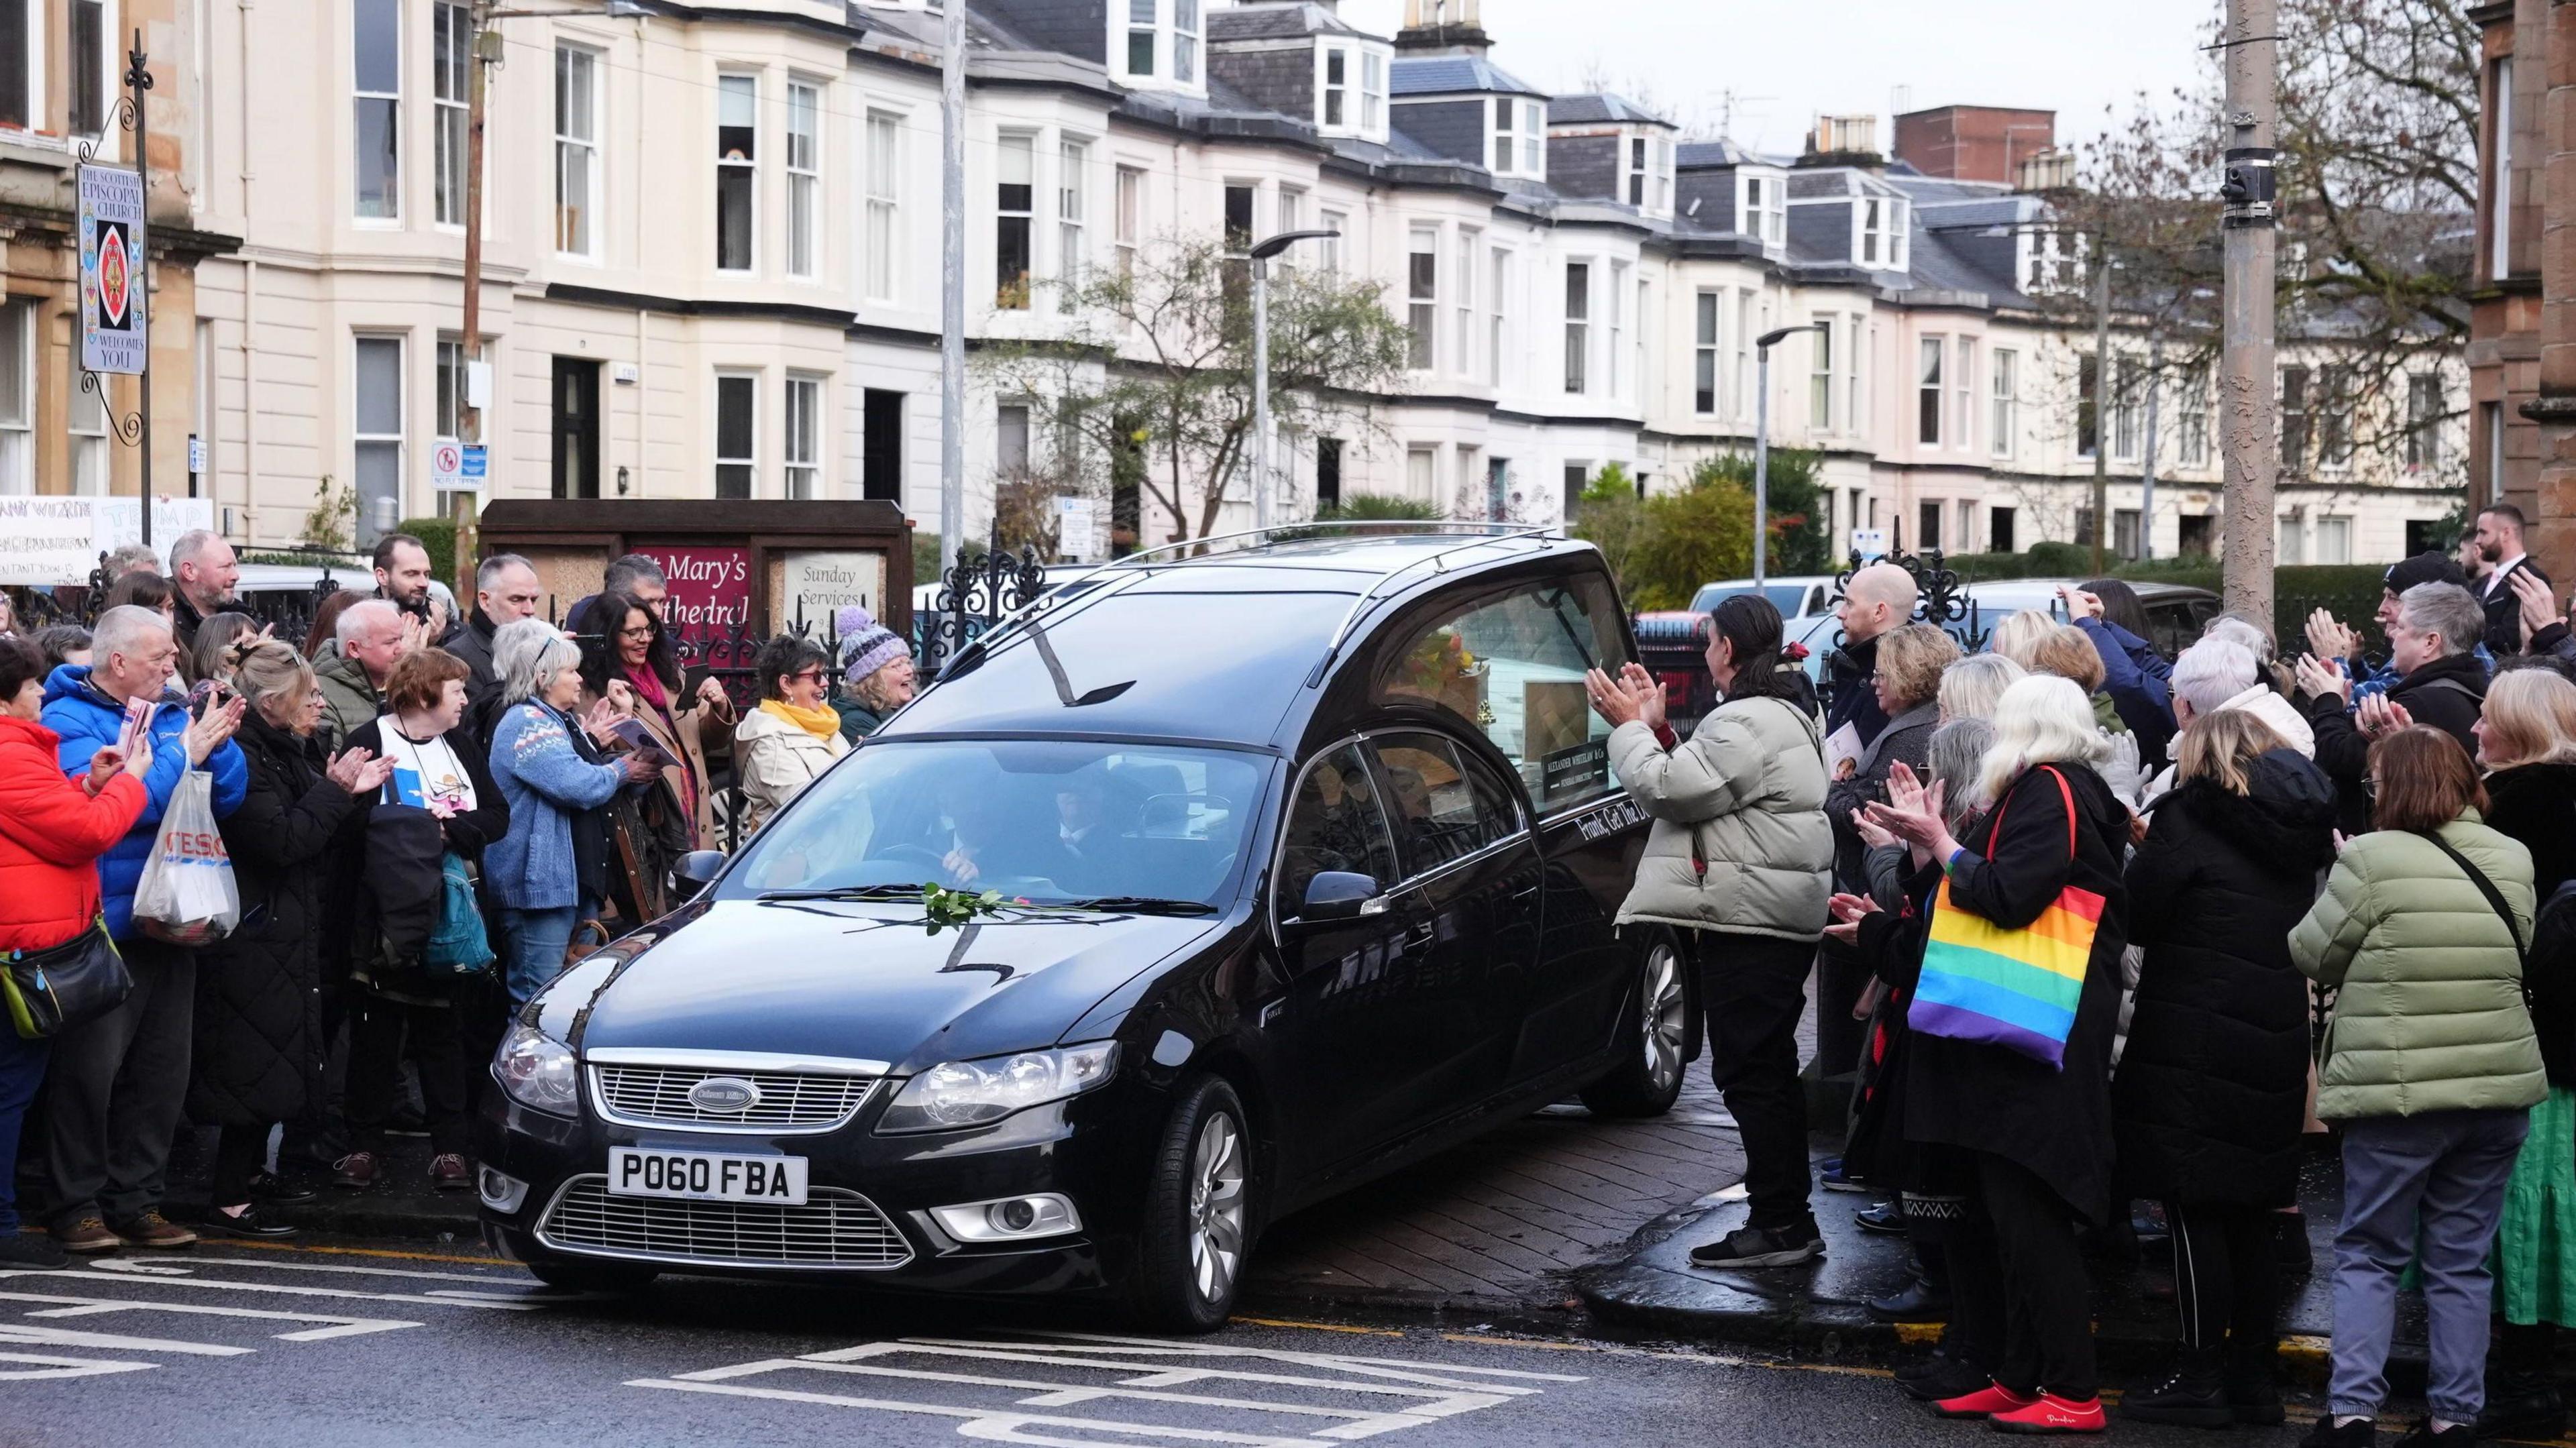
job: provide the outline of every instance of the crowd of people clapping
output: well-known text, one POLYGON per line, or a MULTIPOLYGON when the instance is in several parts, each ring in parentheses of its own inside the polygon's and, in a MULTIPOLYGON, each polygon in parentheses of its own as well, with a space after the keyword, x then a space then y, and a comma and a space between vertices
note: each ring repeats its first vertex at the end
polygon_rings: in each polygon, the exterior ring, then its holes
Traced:
POLYGON ((2558 1434, 2566 1417, 2549 1371, 2554 1327, 2576 1322, 2576 635, 2523 547, 2520 514, 2496 507, 2457 557, 2426 553, 2387 570, 2376 661, 2357 630, 2319 611, 2298 657, 2278 657, 2268 620, 2223 614, 2174 659, 2161 656, 2134 591, 2110 578, 2061 589, 2061 612, 2004 617, 1977 655, 1913 616, 1917 586, 1905 568, 1874 564, 1849 579, 1823 716, 1805 708, 1773 606, 1750 593, 1716 607, 1706 646, 1722 701, 1685 740, 1665 724, 1661 688, 1639 669, 1589 679, 1618 777, 1655 823, 1623 921, 1683 926, 1695 945, 1716 1081, 1744 1135, 1749 1211, 1743 1225, 1690 1254, 1719 1270, 1794 1266, 1821 1256, 1795 1036, 1811 969, 1865 971, 1864 1027, 1844 1156, 1823 1164, 1824 1185, 1884 1196, 1860 1225, 1908 1236, 1916 1280, 1870 1306, 1889 1320, 1946 1321, 1938 1352, 1899 1371, 1900 1387, 1941 1414, 2025 1432, 2100 1432, 2106 1425, 2094 1354, 2089 1249, 2149 1225, 2171 1233, 2181 1351, 2172 1373, 2125 1396, 2128 1417, 2209 1428, 2284 1420, 2276 1380, 2284 1240, 2305 1260, 2297 1181, 2305 1141, 2339 1142, 2344 1204, 2335 1239, 2332 1380, 2308 1448, 2366 1446, 2389 1396, 2386 1365, 2402 1275, 2420 1277, 2431 1320, 2429 1410, 2406 1444, 2558 1434))
POLYGON ((481 561, 468 608, 455 608, 419 538, 390 533, 374 547, 374 587, 323 598, 303 639, 279 638, 240 605, 235 550, 201 530, 176 539, 166 557, 120 549, 94 624, 22 633, 0 613, 0 966, 10 967, 11 1028, 0 1028, 0 1269, 61 1267, 78 1255, 295 1233, 275 1209, 385 1182, 395 1134, 426 1135, 432 1187, 471 1190, 473 1101, 511 1013, 580 954, 665 911, 680 857, 737 845, 913 695, 910 646, 858 606, 838 617, 838 658, 799 635, 770 641, 741 700, 708 670, 684 668, 666 620, 668 582, 649 557, 619 557, 555 625, 536 566, 507 553, 481 561), (190 1127, 214 1128, 210 1206, 190 1225, 165 1214, 174 1145, 190 1127), (156 860, 184 855, 225 873, 229 903, 172 905, 151 884, 156 860), (17 1009, 48 963, 110 985, 56 1022, 17 1009), (184 838, 199 821, 220 841, 184 838))

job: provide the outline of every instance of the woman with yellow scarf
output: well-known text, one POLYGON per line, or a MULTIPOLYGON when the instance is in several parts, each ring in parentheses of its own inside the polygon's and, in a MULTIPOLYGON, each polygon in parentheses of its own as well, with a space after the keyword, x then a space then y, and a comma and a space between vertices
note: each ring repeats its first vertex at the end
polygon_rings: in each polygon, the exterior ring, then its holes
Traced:
POLYGON ((739 838, 746 839, 850 749, 842 735, 840 716, 828 701, 825 673, 829 658, 819 646, 801 637, 783 634, 763 647, 756 664, 763 695, 762 703, 742 720, 735 733, 737 771, 744 800, 739 838))

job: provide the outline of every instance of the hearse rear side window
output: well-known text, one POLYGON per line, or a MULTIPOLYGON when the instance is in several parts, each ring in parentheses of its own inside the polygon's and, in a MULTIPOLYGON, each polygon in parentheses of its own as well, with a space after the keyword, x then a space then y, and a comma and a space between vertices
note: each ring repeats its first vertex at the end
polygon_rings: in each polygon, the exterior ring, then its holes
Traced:
POLYGON ((1615 595, 1603 578, 1589 574, 1484 596, 1440 613, 1391 644, 1379 663, 1374 695, 1379 704, 1432 704, 1476 725, 1517 769, 1542 815, 1581 805, 1618 789, 1608 767, 1607 724, 1590 710, 1583 679, 1589 667, 1614 671, 1630 660, 1615 595))

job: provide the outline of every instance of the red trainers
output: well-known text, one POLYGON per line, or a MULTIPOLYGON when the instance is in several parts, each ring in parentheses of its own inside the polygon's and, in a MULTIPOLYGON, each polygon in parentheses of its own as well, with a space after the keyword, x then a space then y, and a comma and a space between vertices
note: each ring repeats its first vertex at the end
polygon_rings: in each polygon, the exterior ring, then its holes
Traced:
POLYGON ((1937 1416, 1952 1419, 1983 1418, 2032 1406, 2040 1402, 2040 1398, 2021 1395, 1990 1381, 1986 1387, 1961 1396, 1932 1402, 1932 1409, 1937 1416))
POLYGON ((2098 1398, 2076 1401, 2045 1393, 2026 1406, 1992 1414, 1990 1424, 1998 1431, 2025 1434, 2098 1433, 2105 1431, 2106 1418, 2098 1398))

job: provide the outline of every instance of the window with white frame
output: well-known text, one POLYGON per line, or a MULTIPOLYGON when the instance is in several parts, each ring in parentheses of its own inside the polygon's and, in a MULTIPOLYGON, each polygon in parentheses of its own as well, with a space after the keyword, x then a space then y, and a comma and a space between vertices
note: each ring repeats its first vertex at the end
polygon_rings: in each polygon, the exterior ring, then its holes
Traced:
POLYGON ((1875 270, 1904 270, 1908 260, 1909 203, 1899 198, 1866 196, 1855 201, 1855 260, 1857 264, 1875 270))
POLYGON ((1591 300, 1590 263, 1570 262, 1566 264, 1564 306, 1565 322, 1564 357, 1565 393, 1578 396, 1588 391, 1591 300))
POLYGON ((1183 84, 1195 84, 1198 80, 1198 52, 1201 39, 1201 0, 1171 0, 1173 15, 1172 43, 1173 47, 1173 78, 1183 84))
POLYGON ((2018 430, 2018 354, 2017 350, 1997 348, 1992 355, 1990 371, 1990 450, 1998 459, 2010 459, 2014 453, 2018 430))
POLYGON ((1344 45, 1324 45, 1318 49, 1319 81, 1317 89, 1319 110, 1317 125, 1328 133, 1347 133, 1356 129, 1356 48, 1344 45))
POLYGON ((1408 365, 1413 371, 1433 371, 1436 360, 1436 335, 1438 327, 1438 229, 1418 226, 1410 232, 1407 279, 1408 315, 1410 342, 1408 365))
POLYGON ((902 180, 902 119, 897 115, 872 111, 867 115, 868 158, 866 228, 866 292, 869 300, 890 301, 896 299, 899 280, 899 211, 902 180))
POLYGON ((1488 355, 1486 359, 1488 385, 1500 389, 1504 384, 1510 342, 1508 318, 1514 256, 1510 250, 1497 247, 1490 251, 1488 280, 1490 297, 1489 338, 1488 355))
POLYGON ((1436 505, 1437 448, 1409 448, 1406 457, 1406 484, 1407 496, 1417 502, 1436 505))
POLYGON ((1025 134, 1006 134, 1000 137, 997 154, 995 307, 1004 310, 1027 310, 1030 305, 1033 248, 1035 137, 1025 134))
POLYGON ((1820 433, 1834 430, 1835 368, 1835 319, 1829 314, 1817 314, 1812 319, 1816 329, 1810 336, 1811 367, 1810 412, 1811 426, 1820 433))
MULTIPOLYGON (((1124 0, 1122 36, 1113 42, 1112 53, 1123 57, 1125 79, 1150 79, 1164 75, 1181 85, 1198 85, 1202 39, 1202 0, 1124 0)), ((1114 26, 1122 8, 1113 0, 1111 10, 1114 26)))
POLYGON ((1752 390, 1755 375, 1754 344, 1760 334, 1756 324, 1756 293, 1746 288, 1736 293, 1735 366, 1733 374, 1731 415, 1739 419, 1749 418, 1753 410, 1752 390))
POLYGON ((2318 459, 2321 465, 2332 468, 2348 467, 2353 455, 2353 414, 2356 390, 2353 368, 2348 364, 2334 364, 2319 368, 2317 373, 2319 394, 2317 408, 2318 459))
POLYGON ((2138 456, 2139 438, 2139 412, 2143 397, 2143 368, 2136 358, 2124 357, 2117 360, 2112 376, 2111 417, 2112 455, 2115 459, 2132 460, 2138 456))
POLYGON ((1158 74, 1159 24, 1162 0, 1128 0, 1128 26, 1125 39, 1126 72, 1130 77, 1149 78, 1158 74))
POLYGON ((758 108, 757 78, 749 75, 721 75, 718 80, 718 132, 716 140, 716 234, 717 268, 722 271, 748 272, 754 268, 756 255, 758 108))
POLYGON ((1451 367, 1461 375, 1472 376, 1477 373, 1476 352, 1479 331, 1475 311, 1478 298, 1476 263, 1482 246, 1481 233, 1475 229, 1462 227, 1457 231, 1454 252, 1455 264, 1450 289, 1454 322, 1454 350, 1451 367))
POLYGON ((109 97, 115 91, 122 68, 115 63, 104 0, 69 0, 69 50, 70 90, 67 117, 72 134, 93 137, 102 133, 108 119, 109 97))
POLYGON ((1954 408, 1952 446, 1964 451, 1973 450, 1976 403, 1975 383, 1977 342, 1975 338, 1962 336, 1955 340, 1952 373, 1954 408))
POLYGON ((2315 563, 2322 565, 2349 564, 2352 560, 2352 542, 2353 520, 2348 516, 2320 516, 2315 523, 2315 563))
POLYGON ((1633 326, 1631 332, 1630 359, 1632 386, 1637 396, 1642 397, 1649 380, 1648 358, 1650 354, 1649 339, 1657 315, 1653 303, 1653 285, 1641 267, 1634 288, 1633 326))
MULTIPOLYGON (((1283 185, 1277 189, 1274 210, 1275 221, 1274 234, 1282 234, 1306 229, 1306 213, 1307 193, 1303 188, 1283 185)), ((1299 248, 1292 247, 1275 259, 1282 267, 1294 267, 1299 248)))
POLYGON ((785 151, 786 197, 786 271, 791 277, 810 278, 816 275, 820 266, 822 210, 819 148, 823 106, 822 91, 814 84, 792 80, 787 87, 785 151))
POLYGON ((1944 383, 1945 339, 1940 337, 1919 338, 1917 442, 1925 446, 1938 446, 1942 438, 1942 423, 1945 404, 1944 383))
POLYGON ((1363 136, 1382 140, 1387 134, 1386 122, 1388 53, 1369 48, 1361 53, 1361 128, 1363 136))
POLYGON ((462 418, 465 407, 465 350, 461 339, 441 334, 436 343, 434 365, 434 438, 440 441, 457 442, 462 440, 462 418))
POLYGON ((72 492, 80 496, 106 496, 109 486, 109 459, 107 410, 104 402, 105 389, 112 384, 112 374, 97 374, 93 386, 86 386, 76 361, 67 375, 71 380, 68 414, 72 492))
POLYGON ((400 0, 352 0, 354 122, 353 127, 353 213, 357 218, 386 221, 400 217, 400 174, 401 32, 400 0))
POLYGON ((1776 250, 1786 245, 1786 181, 1775 173, 1743 171, 1737 177, 1739 231, 1755 238, 1768 250, 1776 250))
POLYGON ((1722 293, 1702 289, 1695 297, 1695 372, 1694 411, 1701 416, 1714 416, 1718 409, 1721 335, 1722 293))
POLYGON ((744 500, 751 498, 757 473, 758 375, 747 372, 718 372, 715 377, 714 440, 715 494, 719 499, 744 500))
POLYGON ((791 500, 817 500, 822 497, 821 448, 824 379, 817 375, 792 373, 786 377, 783 440, 784 468, 784 496, 791 500))
POLYGON ((1350 217, 1344 212, 1326 211, 1321 214, 1321 228, 1336 235, 1319 243, 1319 255, 1326 271, 1340 273, 1344 267, 1345 246, 1350 232, 1350 217))
POLYGON ((1082 141, 1066 140, 1060 143, 1058 188, 1059 253, 1058 262, 1059 274, 1068 285, 1080 281, 1087 261, 1087 190, 1089 166, 1089 146, 1082 141))
POLYGON ((2440 424, 2444 408, 2440 376, 2431 372, 2418 372, 2408 377, 2407 428, 2405 446, 2405 464, 2411 472, 2438 467, 2440 461, 2440 424))
POLYGON ((2277 518, 2278 536, 2276 551, 2276 563, 2283 565, 2300 565, 2306 562, 2304 543, 2305 530, 2301 519, 2294 514, 2283 514, 2277 518))
POLYGON ((599 60, 593 51, 560 43, 555 50, 555 248, 559 252, 582 257, 594 254, 594 222, 600 178, 597 72, 599 60))
POLYGON ((1627 137, 1623 149, 1627 158, 1625 194, 1629 205, 1643 209, 1648 205, 1650 177, 1649 139, 1641 135, 1627 137))
POLYGON ((1031 408, 1025 403, 1001 403, 996 410, 996 473, 1006 480, 1024 477, 1029 470, 1031 457, 1031 408))
POLYGON ((1627 135, 1621 150, 1625 178, 1623 194, 1630 205, 1651 213, 1669 213, 1672 208, 1674 181, 1674 147, 1670 137, 1660 133, 1627 135))
POLYGON ((16 300, 0 307, 0 495, 25 495, 35 492, 33 303, 16 300))
POLYGON ((1844 414, 1844 427, 1847 432, 1858 432, 1864 428, 1866 417, 1863 400, 1863 369, 1870 354, 1862 341, 1866 319, 1860 314, 1848 314, 1845 320, 1843 371, 1845 375, 1846 410, 1844 414))
POLYGON ((2184 370, 2179 380, 2177 453, 2180 463, 2187 467, 2205 467, 2209 459, 2209 386, 2210 376, 2207 364, 2202 362, 2184 370))
POLYGON ((1614 261, 1611 266, 1608 294, 1608 363, 1607 372, 1608 394, 1614 398, 1624 395, 1627 359, 1626 343, 1627 329, 1626 306, 1630 265, 1623 261, 1614 261))
POLYGON ((399 336, 358 336, 353 346, 352 426, 355 493, 364 512, 360 520, 362 529, 390 529, 393 519, 384 515, 389 507, 394 518, 400 516, 404 492, 405 463, 404 342, 399 336))
POLYGON ((1530 178, 1544 180, 1546 175, 1546 138, 1544 106, 1534 101, 1526 101, 1522 103, 1521 142, 1521 173, 1530 178))
POLYGON ((1144 204, 1145 172, 1139 168, 1122 165, 1117 168, 1114 227, 1114 239, 1120 276, 1133 278, 1144 226, 1144 204))
POLYGON ((1544 179, 1544 119, 1541 105, 1515 97, 1497 96, 1491 102, 1492 135, 1490 141, 1489 169, 1496 175, 1544 179))
POLYGON ((432 6, 433 152, 433 220, 440 226, 464 225, 469 186, 469 84, 472 38, 471 8, 466 4, 441 2, 432 6))

